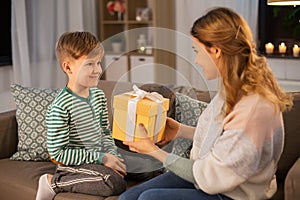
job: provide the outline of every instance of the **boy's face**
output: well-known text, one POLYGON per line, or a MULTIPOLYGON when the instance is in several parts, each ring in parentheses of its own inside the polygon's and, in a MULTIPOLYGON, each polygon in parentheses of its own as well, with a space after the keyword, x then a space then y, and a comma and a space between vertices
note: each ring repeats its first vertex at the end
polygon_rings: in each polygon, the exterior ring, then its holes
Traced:
POLYGON ((97 86, 99 79, 100 74, 102 73, 101 64, 102 54, 93 56, 83 56, 75 60, 72 60, 69 64, 70 71, 68 72, 69 71, 66 72, 69 78, 69 81, 68 86, 70 83, 73 87, 78 88, 88 88, 97 86))

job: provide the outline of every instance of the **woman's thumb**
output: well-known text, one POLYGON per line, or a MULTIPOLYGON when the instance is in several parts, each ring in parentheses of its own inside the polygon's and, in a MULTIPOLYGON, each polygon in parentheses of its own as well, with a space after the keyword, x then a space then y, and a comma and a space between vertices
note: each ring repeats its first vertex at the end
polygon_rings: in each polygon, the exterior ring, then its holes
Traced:
POLYGON ((147 131, 144 125, 144 124, 139 123, 141 124, 138 125, 141 139, 149 137, 147 135, 147 131))

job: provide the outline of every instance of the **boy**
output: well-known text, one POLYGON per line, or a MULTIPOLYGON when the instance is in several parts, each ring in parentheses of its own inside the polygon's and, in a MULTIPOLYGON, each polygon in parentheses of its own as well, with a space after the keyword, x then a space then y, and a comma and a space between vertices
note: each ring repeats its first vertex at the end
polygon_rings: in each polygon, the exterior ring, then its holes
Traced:
POLYGON ((76 192, 88 194, 104 196, 117 195, 124 191, 126 187, 123 177, 126 173, 126 168, 111 136, 109 126, 106 97, 102 90, 96 88, 101 72, 101 61, 104 51, 99 41, 90 32, 66 32, 59 39, 56 48, 56 54, 61 67, 64 72, 68 77, 68 82, 50 106, 47 113, 46 122, 48 130, 47 141, 47 147, 51 160, 57 164, 57 168, 54 175, 45 174, 40 177, 38 190, 36 200, 51 199, 59 192, 76 192))

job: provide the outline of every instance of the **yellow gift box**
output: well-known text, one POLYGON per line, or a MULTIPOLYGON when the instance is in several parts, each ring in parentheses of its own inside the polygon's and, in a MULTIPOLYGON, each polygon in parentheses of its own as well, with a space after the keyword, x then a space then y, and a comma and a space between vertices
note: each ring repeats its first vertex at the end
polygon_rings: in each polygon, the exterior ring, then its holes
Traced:
POLYGON ((119 140, 124 141, 138 141, 141 137, 138 127, 140 123, 144 124, 148 134, 147 136, 155 142, 158 142, 162 140, 164 131, 168 108, 169 108, 169 99, 161 97, 161 101, 157 102, 147 98, 147 94, 145 97, 138 98, 127 93, 118 95, 114 96, 113 106, 114 110, 113 120, 112 137, 119 140), (132 108, 130 112, 129 104, 134 105, 132 111, 132 108))

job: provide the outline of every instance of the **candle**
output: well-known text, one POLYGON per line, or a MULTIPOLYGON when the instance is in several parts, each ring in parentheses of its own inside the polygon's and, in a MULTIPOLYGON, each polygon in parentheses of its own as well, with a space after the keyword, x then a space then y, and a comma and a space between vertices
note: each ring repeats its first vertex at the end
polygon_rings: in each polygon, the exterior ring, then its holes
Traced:
POLYGON ((287 47, 286 46, 284 42, 282 42, 279 46, 279 53, 281 53, 285 54, 286 52, 287 47))
POLYGON ((274 45, 273 44, 269 42, 270 43, 265 44, 265 50, 267 54, 269 54, 273 53, 274 49, 274 45))
POLYGON ((294 57, 298 57, 299 55, 299 50, 300 50, 298 46, 298 45, 295 44, 293 48, 293 55, 294 57))

